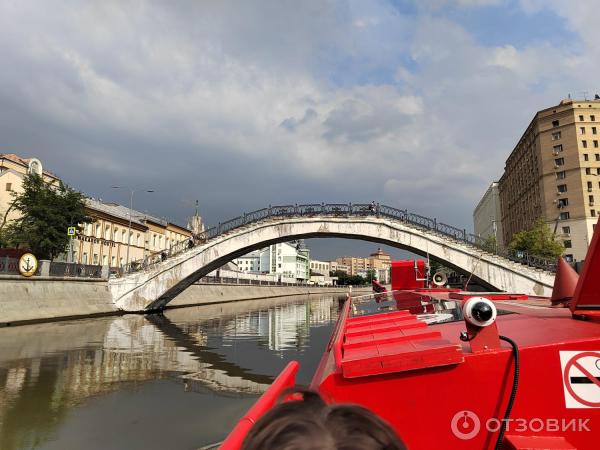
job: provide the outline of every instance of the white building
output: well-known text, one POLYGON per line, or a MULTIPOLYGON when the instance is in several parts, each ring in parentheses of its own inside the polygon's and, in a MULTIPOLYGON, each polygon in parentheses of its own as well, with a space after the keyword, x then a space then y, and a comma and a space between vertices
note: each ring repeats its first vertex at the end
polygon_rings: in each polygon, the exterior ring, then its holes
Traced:
POLYGON ((311 274, 318 274, 326 276, 330 276, 329 275, 331 269, 331 265, 330 262, 321 261, 315 260, 311 260, 310 263, 311 274))
POLYGON ((473 213, 474 227, 474 234, 484 239, 495 235, 498 247, 503 247, 503 237, 501 219, 501 207, 500 203, 498 182, 492 182, 476 207, 473 213))
POLYGON ((309 279, 310 265, 309 250, 302 247, 302 242, 291 242, 274 244, 266 248, 252 252, 248 254, 233 260, 242 271, 254 272, 266 274, 279 274, 283 279, 292 279, 298 282, 304 282, 309 279))
POLYGON ((240 271, 260 273, 269 273, 268 266, 266 269, 261 267, 261 255, 266 250, 257 250, 235 259, 233 261, 237 266, 240 271))

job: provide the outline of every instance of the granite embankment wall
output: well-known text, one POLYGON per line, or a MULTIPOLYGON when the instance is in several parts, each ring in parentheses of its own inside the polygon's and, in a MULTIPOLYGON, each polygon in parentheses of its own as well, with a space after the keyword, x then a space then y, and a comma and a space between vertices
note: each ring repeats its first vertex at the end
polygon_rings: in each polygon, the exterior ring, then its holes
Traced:
MULTIPOLYGON (((53 278, 43 279, 38 277, 34 280, 17 277, 0 277, 0 326, 25 324, 33 322, 58 320, 81 317, 90 317, 103 315, 122 314, 113 303, 106 281, 101 281, 82 279, 59 279, 53 278)), ((283 286, 253 286, 214 284, 196 284, 191 286, 170 302, 166 307, 180 307, 263 298, 271 298, 303 294, 319 294, 334 293, 342 295, 347 291, 340 288, 331 288, 283 286)))

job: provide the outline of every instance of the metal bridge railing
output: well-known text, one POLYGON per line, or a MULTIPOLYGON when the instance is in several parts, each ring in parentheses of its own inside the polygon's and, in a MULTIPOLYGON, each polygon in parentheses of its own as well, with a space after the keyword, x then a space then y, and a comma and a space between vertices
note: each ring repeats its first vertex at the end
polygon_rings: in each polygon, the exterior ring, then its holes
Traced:
POLYGON ((374 204, 331 203, 310 204, 278 205, 249 212, 212 227, 194 236, 188 241, 184 241, 159 255, 152 255, 141 260, 132 262, 122 269, 122 273, 128 273, 151 269, 166 259, 180 254, 197 245, 205 243, 215 238, 247 225, 267 220, 272 220, 284 218, 320 216, 337 217, 349 217, 372 216, 381 217, 407 224, 413 227, 444 236, 458 242, 527 266, 550 271, 556 271, 556 261, 523 252, 502 248, 492 249, 485 245, 484 240, 462 229, 440 222, 435 218, 431 218, 386 205, 374 204))

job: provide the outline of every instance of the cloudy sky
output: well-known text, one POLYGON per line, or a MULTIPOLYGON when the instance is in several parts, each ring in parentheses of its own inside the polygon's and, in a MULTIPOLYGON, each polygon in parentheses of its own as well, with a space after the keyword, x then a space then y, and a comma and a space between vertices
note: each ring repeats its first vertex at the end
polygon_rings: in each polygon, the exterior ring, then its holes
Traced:
MULTIPOLYGON (((135 207, 184 223, 197 198, 206 221, 211 224, 269 204, 316 202, 381 202, 438 218, 445 222, 472 229, 472 211, 488 184, 502 173, 504 161, 536 111, 557 103, 569 94, 578 98, 600 92, 600 32, 597 0, 538 0, 224 1, 54 1, 0 0, 0 152, 13 152, 25 157, 35 156, 70 185, 94 197, 127 203, 127 195, 109 188, 116 184, 157 191, 136 196, 135 207)), ((343 242, 315 250, 318 257, 347 248, 343 242)))

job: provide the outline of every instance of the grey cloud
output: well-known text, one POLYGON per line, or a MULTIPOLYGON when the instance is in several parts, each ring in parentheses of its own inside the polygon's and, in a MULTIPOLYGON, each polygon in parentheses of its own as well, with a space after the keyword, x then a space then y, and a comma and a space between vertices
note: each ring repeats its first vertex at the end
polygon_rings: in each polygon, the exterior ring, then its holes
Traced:
POLYGON ((0 2, 0 140, 0 150, 38 157, 69 183, 93 196, 125 201, 122 193, 110 190, 109 185, 153 186, 157 195, 135 197, 140 208, 184 222, 196 198, 210 224, 268 204, 322 201, 365 202, 380 200, 470 228, 472 209, 489 181, 500 175, 506 156, 535 111, 590 80, 584 73, 597 73, 598 58, 583 58, 595 41, 590 25, 572 13, 553 5, 576 28, 585 28, 581 52, 568 55, 565 49, 534 43, 522 49, 482 47, 465 29, 446 19, 426 13, 411 17, 400 15, 385 1, 370 3, 272 1, 268 2, 198 1, 164 2, 0 2), (587 69, 580 77, 572 67, 587 69))

